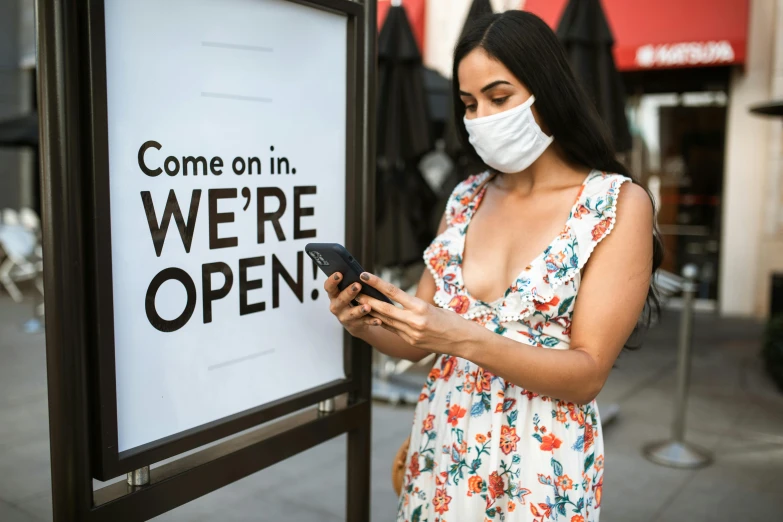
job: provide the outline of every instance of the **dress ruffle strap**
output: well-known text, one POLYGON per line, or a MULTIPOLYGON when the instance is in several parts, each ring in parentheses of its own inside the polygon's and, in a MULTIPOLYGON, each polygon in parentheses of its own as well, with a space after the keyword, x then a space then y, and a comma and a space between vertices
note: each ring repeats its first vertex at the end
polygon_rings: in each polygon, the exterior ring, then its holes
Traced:
POLYGON ((424 252, 424 260, 436 283, 435 303, 443 308, 452 310, 466 318, 473 319, 487 315, 494 315, 503 323, 523 320, 535 310, 536 304, 550 303, 555 297, 557 289, 573 281, 585 265, 597 244, 610 234, 616 220, 616 205, 622 183, 631 179, 621 175, 593 171, 588 176, 563 230, 546 249, 523 270, 502 297, 490 303, 471 297, 464 285, 461 269, 467 227, 483 196, 486 182, 492 175, 488 172, 469 178, 456 187, 446 209, 447 228, 424 252))

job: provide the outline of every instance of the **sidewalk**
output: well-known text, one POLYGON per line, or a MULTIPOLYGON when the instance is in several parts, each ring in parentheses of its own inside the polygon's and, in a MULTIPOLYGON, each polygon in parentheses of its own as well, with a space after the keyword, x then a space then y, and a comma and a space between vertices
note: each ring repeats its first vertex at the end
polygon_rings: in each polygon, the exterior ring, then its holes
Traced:
MULTIPOLYGON (((602 522, 642 522, 721 521, 763 522, 780 520, 783 509, 783 395, 775 391, 761 369, 757 355, 760 327, 750 322, 698 316, 695 325, 695 352, 688 420, 688 439, 714 451, 715 463, 698 471, 675 470, 652 465, 640 455, 644 443, 668 437, 675 379, 677 315, 668 315, 660 326, 650 332, 641 350, 623 354, 599 399, 600 404, 620 403, 620 413, 616 421, 605 428, 606 464, 602 522)), ((5 296, 0 296, 0 522, 30 522, 51 520, 44 335, 23 333, 20 326, 31 314, 33 304, 15 305, 5 296)), ((344 520, 345 474, 345 437, 341 437, 154 519, 161 522, 255 521, 334 522, 344 520)), ((389 473, 392 457, 409 430, 413 408, 376 404, 373 416, 373 458, 372 509, 374 522, 393 521, 396 506, 389 473)))

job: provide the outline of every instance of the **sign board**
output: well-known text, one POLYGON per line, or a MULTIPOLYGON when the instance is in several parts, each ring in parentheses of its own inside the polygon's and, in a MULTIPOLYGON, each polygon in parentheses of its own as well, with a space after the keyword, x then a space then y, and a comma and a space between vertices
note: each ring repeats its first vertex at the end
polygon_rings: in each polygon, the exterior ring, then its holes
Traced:
POLYGON ((370 407, 370 350, 364 343, 347 335, 329 312, 321 274, 303 250, 307 242, 341 242, 367 265, 372 265, 374 97, 375 0, 90 0, 83 4, 38 0, 36 21, 41 115, 48 378, 54 521, 118 522, 148 519, 341 434, 348 434, 346 518, 352 522, 369 519, 370 407), (172 462, 153 467, 149 482, 131 491, 121 482, 93 490, 93 478, 105 481, 129 472, 144 484, 148 466, 179 456, 172 462))
POLYGON ((308 241, 345 242, 347 17, 282 0, 135 0, 106 0, 106 65, 112 272, 119 451, 125 451, 344 377, 343 362, 343 331, 328 313, 322 275, 303 251, 308 241))

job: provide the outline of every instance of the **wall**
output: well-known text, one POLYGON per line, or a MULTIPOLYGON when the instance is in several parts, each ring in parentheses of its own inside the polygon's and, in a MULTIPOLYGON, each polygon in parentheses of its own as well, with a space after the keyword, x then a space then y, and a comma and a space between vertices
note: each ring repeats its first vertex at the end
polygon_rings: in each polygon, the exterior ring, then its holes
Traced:
MULTIPOLYGON (((767 143, 768 149, 765 173, 764 196, 759 257, 758 280, 757 279, 755 311, 757 316, 766 316, 769 312, 771 280, 772 274, 776 272, 783 273, 783 118, 778 117, 767 122, 769 127, 767 143)), ((774 19, 775 23, 774 42, 774 57, 771 61, 772 67, 770 83, 770 99, 783 100, 783 0, 776 0, 777 8, 774 19)))
POLYGON ((750 27, 748 33, 748 56, 745 69, 734 71, 731 83, 727 126, 725 179, 723 209, 723 231, 721 257, 719 306, 721 315, 763 316, 763 291, 768 285, 769 262, 763 257, 769 254, 769 234, 764 232, 764 212, 771 201, 764 196, 770 182, 771 155, 779 156, 770 143, 780 122, 752 115, 748 110, 750 105, 770 100, 775 37, 781 34, 777 28, 780 11, 776 5, 781 1, 753 0, 750 7, 750 27))
MULTIPOLYGON (((768 313, 770 274, 776 271, 783 271, 783 118, 761 118, 748 112, 749 106, 775 98, 783 100, 783 0, 751 0, 747 58, 745 68, 734 71, 731 83, 727 122, 722 230, 719 309, 721 314, 763 317, 768 313)), ((471 0, 428 0, 425 37, 425 63, 451 78, 451 58, 455 42, 463 26, 471 0)), ((492 0, 493 7, 497 12, 520 7, 520 0, 492 0)))

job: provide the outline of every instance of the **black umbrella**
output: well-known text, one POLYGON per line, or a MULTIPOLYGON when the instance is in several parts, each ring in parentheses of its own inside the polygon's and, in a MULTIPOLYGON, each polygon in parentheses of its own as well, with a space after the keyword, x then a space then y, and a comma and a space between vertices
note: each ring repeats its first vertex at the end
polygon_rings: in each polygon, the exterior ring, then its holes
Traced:
MULTIPOLYGON (((475 164, 469 156, 465 154, 457 133, 451 106, 453 106, 452 98, 450 95, 449 100, 451 112, 445 135, 446 151, 455 161, 456 165, 461 165, 456 176, 462 178, 483 166, 475 164)), ((484 15, 493 14, 493 10, 489 0, 473 0, 470 7, 464 24, 460 34, 462 35, 473 22, 484 15)))
POLYGON ((632 143, 625 111, 625 91, 622 79, 615 66, 612 50, 614 40, 599 0, 569 0, 558 25, 557 34, 565 48, 574 71, 593 100, 601 117, 611 133, 616 151, 621 152, 631 149, 632 143))
POLYGON ((389 10, 378 40, 377 131, 377 162, 376 219, 377 223, 376 246, 376 262, 381 266, 403 265, 420 259, 421 253, 432 237, 429 217, 433 207, 434 195, 417 168, 419 158, 431 149, 433 144, 430 132, 429 110, 421 56, 404 9, 393 5, 389 10))
POLYGON ((422 59, 406 14, 401 6, 391 6, 388 12, 386 20, 380 32, 378 44, 378 112, 377 155, 391 164, 401 160, 406 161, 419 156, 429 150, 432 145, 428 127, 428 114, 427 99, 424 85, 422 59))
POLYGON ((436 70, 423 67, 424 82, 428 105, 429 113, 429 117, 431 124, 431 136, 439 137, 443 135, 445 129, 445 125, 451 120, 451 93, 450 95, 451 84, 449 80, 443 76, 436 70))
POLYGON ((39 132, 38 115, 36 111, 22 116, 6 120, 0 121, 0 147, 18 147, 22 146, 29 147, 38 147, 39 141, 39 132))
POLYGON ((35 175, 32 182, 33 198, 32 208, 40 214, 40 176, 38 175, 39 167, 39 156, 38 152, 39 142, 39 126, 38 113, 34 111, 25 115, 7 120, 0 121, 0 148, 7 147, 21 147, 30 148, 34 150, 33 158, 35 175))
POLYGON ((492 14, 494 12, 492 8, 489 0, 473 0, 473 1, 470 7, 466 18, 466 22, 463 27, 463 32, 471 21, 475 20, 484 15, 488 14, 492 14))
POLYGON ((750 107, 749 111, 757 115, 768 116, 783 116, 783 100, 776 100, 767 102, 756 104, 750 107))
MULTIPOLYGON (((477 161, 474 155, 467 153, 459 139, 456 128, 453 111, 453 99, 450 92, 449 97, 449 118, 444 135, 446 153, 452 158, 454 167, 442 184, 439 191, 439 208, 445 208, 447 200, 455 186, 470 175, 477 173, 486 168, 483 162, 477 161)), ((461 34, 478 18, 494 13, 489 0, 473 0, 468 12, 461 34)))

